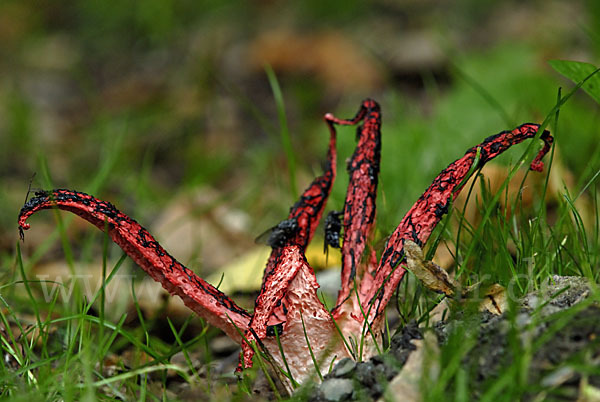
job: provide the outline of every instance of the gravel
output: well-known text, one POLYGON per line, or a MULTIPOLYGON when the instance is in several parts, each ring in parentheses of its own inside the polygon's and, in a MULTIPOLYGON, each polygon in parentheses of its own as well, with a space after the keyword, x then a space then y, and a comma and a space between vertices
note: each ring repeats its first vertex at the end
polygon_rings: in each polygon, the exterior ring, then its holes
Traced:
MULTIPOLYGON (((577 395, 581 378, 577 371, 565 363, 586 353, 587 357, 600 363, 600 306, 593 303, 577 306, 581 311, 566 316, 563 312, 584 300, 591 294, 585 278, 555 276, 538 291, 530 293, 522 299, 519 311, 498 316, 488 312, 472 315, 455 312, 451 318, 433 325, 433 330, 441 347, 458 333, 474 339, 476 343, 463 360, 463 365, 471 376, 472 391, 476 397, 489 379, 493 378, 513 360, 514 347, 510 343, 516 333, 522 345, 530 345, 544 337, 543 342, 532 353, 528 383, 551 387, 564 387, 563 395, 577 395)), ((348 358, 341 360, 325 378, 322 384, 314 386, 307 399, 312 402, 329 401, 376 400, 382 396, 387 386, 401 370, 411 353, 417 349, 412 341, 423 339, 423 328, 412 322, 397 332, 391 339, 389 351, 385 355, 376 356, 365 362, 355 362, 348 358)), ((590 374, 587 380, 590 385, 600 385, 600 374, 590 374)))

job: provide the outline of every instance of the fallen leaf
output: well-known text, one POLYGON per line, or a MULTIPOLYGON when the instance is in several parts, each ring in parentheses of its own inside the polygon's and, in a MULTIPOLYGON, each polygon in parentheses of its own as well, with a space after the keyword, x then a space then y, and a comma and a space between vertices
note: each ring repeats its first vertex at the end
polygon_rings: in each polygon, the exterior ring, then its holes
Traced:
POLYGON ((498 315, 502 315, 506 309, 507 305, 507 299, 506 292, 504 287, 498 284, 493 284, 486 290, 484 299, 480 305, 480 311, 486 310, 493 314, 498 315))
MULTIPOLYGON (((405 240, 404 249, 407 261, 407 268, 429 289, 438 293, 442 293, 450 297, 456 294, 460 295, 461 299, 473 294, 481 288, 479 283, 464 288, 442 268, 431 261, 424 260, 423 251, 417 244, 410 240, 405 240)), ((479 307, 480 311, 486 310, 495 315, 502 315, 506 308, 507 302, 505 288, 498 284, 492 284, 484 290, 483 299, 479 307)))
POLYGON ((262 33, 252 42, 249 48, 249 58, 256 70, 263 70, 265 64, 272 66, 274 70, 285 73, 308 74, 314 76, 326 85, 328 89, 335 91, 371 91, 381 86, 383 79, 381 69, 373 56, 354 41, 338 32, 332 31, 323 31, 307 34, 286 29, 278 29, 262 33))
POLYGON ((227 294, 232 294, 236 292, 247 292, 256 291, 260 289, 262 282, 264 268, 271 252, 271 248, 266 246, 257 246, 224 266, 206 278, 206 280, 221 291, 227 294))
POLYGON ((224 200, 224 195, 213 189, 205 187, 196 191, 174 197, 172 201, 167 205, 151 227, 152 233, 161 233, 160 244, 183 264, 192 267, 202 266, 203 272, 211 272, 215 269, 228 263, 233 257, 241 255, 252 244, 248 234, 249 222, 249 217, 241 211, 230 207, 224 200), (215 250, 227 250, 227 252, 216 253, 215 250))
MULTIPOLYGON (((271 248, 264 245, 259 245, 225 265, 209 276, 207 277, 207 281, 217 287, 223 292, 227 294, 238 292, 249 292, 258 291, 262 285, 263 274, 266 264, 271 252, 271 248)), ((337 249, 330 248, 328 257, 323 253, 322 242, 315 239, 308 247, 306 251, 306 257, 310 265, 316 270, 328 267, 338 266, 341 259, 340 251, 337 249)))
POLYGON ((432 381, 439 377, 440 369, 439 365, 440 357, 440 351, 436 337, 432 332, 428 331, 424 333, 424 339, 410 341, 417 348, 409 356, 407 361, 398 375, 393 378, 380 401, 422 401, 421 382, 424 375, 432 381))
POLYGON ((442 293, 448 296, 453 296, 459 285, 446 271, 431 261, 424 260, 423 251, 417 244, 410 240, 406 240, 404 244, 404 250, 407 260, 408 270, 412 272, 426 287, 438 293, 442 293))

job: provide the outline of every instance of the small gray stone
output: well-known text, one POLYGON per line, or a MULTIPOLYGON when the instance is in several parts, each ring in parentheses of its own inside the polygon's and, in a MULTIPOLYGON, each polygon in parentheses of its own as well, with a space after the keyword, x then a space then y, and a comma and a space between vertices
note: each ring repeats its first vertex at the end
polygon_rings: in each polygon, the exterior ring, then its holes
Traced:
POLYGON ((353 384, 351 379, 345 379, 333 378, 324 381, 320 386, 320 390, 325 400, 334 402, 346 400, 350 398, 353 392, 353 384))
POLYGON ((335 367, 332 373, 332 376, 338 378, 344 378, 348 377, 353 373, 356 366, 356 362, 352 359, 347 357, 341 360, 335 367))

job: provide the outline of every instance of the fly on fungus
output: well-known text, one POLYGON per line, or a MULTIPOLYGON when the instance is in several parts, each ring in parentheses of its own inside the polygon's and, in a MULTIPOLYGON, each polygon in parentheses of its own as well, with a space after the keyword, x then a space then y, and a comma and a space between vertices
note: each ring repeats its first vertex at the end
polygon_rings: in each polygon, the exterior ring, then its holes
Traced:
POLYGON ((342 223, 339 217, 343 216, 343 212, 334 211, 330 211, 326 217, 324 223, 324 252, 327 253, 329 245, 330 246, 338 249, 341 248, 340 243, 340 233, 342 229, 342 223))
MULTIPOLYGON (((311 183, 292 207, 286 219, 273 230, 268 239, 272 251, 265 268, 262 286, 252 314, 239 306, 233 300, 177 261, 142 226, 109 203, 80 192, 62 189, 39 192, 21 208, 18 220, 20 230, 29 229, 28 218, 41 209, 56 208, 72 212, 104 231, 143 269, 172 294, 178 295, 189 308, 212 325, 221 329, 243 347, 238 370, 252 366, 255 350, 251 344, 270 355, 275 365, 289 373, 299 383, 313 376, 316 362, 323 368, 329 367, 333 360, 345 357, 364 359, 376 353, 382 338, 385 308, 406 272, 404 243, 407 239, 422 247, 448 208, 450 200, 456 197, 472 172, 514 145, 531 138, 540 138, 545 144, 530 165, 531 170, 541 171, 543 167, 541 160, 550 148, 553 138, 547 130, 538 134, 539 125, 528 123, 486 138, 482 143, 470 149, 440 173, 408 212, 388 240, 378 262, 374 249, 364 256, 374 226, 381 145, 381 113, 379 104, 372 99, 363 100, 358 113, 351 119, 339 119, 330 114, 324 115, 330 134, 325 172, 311 183), (305 251, 321 218, 336 175, 336 125, 354 125, 359 123, 356 148, 348 164, 349 181, 341 223, 335 214, 328 219, 329 237, 326 241, 331 245, 339 244, 340 229, 343 229, 341 284, 335 307, 329 312, 317 296, 318 284, 313 270, 305 258, 305 251), (364 339, 361 356, 352 346, 351 339, 364 339), (281 358, 280 345, 286 360, 281 358)), ((284 378, 287 389, 291 389, 292 382, 284 378)))

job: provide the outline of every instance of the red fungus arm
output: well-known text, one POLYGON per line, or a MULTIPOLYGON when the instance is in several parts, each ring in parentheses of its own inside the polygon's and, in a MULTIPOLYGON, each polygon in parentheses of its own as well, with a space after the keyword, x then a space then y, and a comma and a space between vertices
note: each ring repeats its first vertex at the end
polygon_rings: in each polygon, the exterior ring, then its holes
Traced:
MULTIPOLYGON (((285 303, 285 297, 293 280, 301 269, 305 269, 307 277, 315 280, 310 282, 315 284, 313 305, 323 306, 316 296, 317 283, 312 269, 308 264, 304 255, 305 250, 312 238, 322 215, 336 177, 337 168, 336 133, 335 129, 329 124, 330 134, 325 172, 314 180, 290 209, 287 221, 296 223, 295 229, 273 241, 273 248, 265 269, 261 290, 255 304, 255 308, 246 337, 248 341, 255 340, 259 342, 267 336, 268 327, 277 327, 281 333, 285 328, 289 311, 285 303)), ((253 349, 247 343, 242 342, 243 358, 237 370, 242 369, 242 364, 247 368, 252 366, 253 349)), ((329 122, 326 115, 325 120, 329 122)))
MULTIPOLYGON (((248 330, 245 335, 247 342, 256 341, 260 344, 268 335, 274 336, 274 332, 269 334, 269 328, 276 329, 281 337, 286 328, 288 308, 298 308, 293 305, 286 306, 286 296, 292 282, 302 267, 309 269, 316 285, 316 279, 312 270, 306 261, 303 250, 298 246, 292 245, 279 248, 274 261, 274 268, 267 277, 255 302, 255 308, 248 330)), ((246 342, 242 342, 242 353, 239 366, 236 371, 253 366, 254 349, 246 342)))
MULTIPOLYGON (((505 131, 487 138, 480 144, 468 150, 463 157, 452 163, 437 176, 433 182, 408 212, 388 240, 380 261, 373 284, 369 291, 368 299, 372 305, 370 317, 371 321, 380 316, 405 273, 405 257, 403 248, 404 240, 409 239, 420 245, 424 244, 439 221, 447 213, 450 199, 455 199, 464 185, 471 168, 479 152, 478 168, 482 166, 511 147, 529 138, 535 137, 539 128, 539 124, 524 124, 511 131, 505 131)), ((544 141, 544 145, 530 165, 531 170, 541 171, 543 167, 542 157, 550 150, 553 138, 548 131, 544 131, 539 137, 544 141)))
POLYGON ((347 166, 350 177, 344 207, 341 282, 341 286, 336 303, 338 307, 349 297, 368 239, 371 234, 375 220, 377 187, 380 162, 381 140, 381 113, 379 104, 373 100, 367 99, 362 102, 360 109, 353 119, 339 119, 330 114, 326 115, 326 120, 331 130, 335 131, 334 124, 345 125, 353 125, 359 122, 364 121, 357 131, 358 142, 353 155, 347 166))
POLYGON ((318 224, 321 218, 332 187, 336 177, 337 169, 336 134, 335 130, 330 130, 330 138, 328 147, 327 158, 324 174, 316 178, 311 184, 303 193, 300 198, 292 207, 287 219, 294 219, 298 222, 299 229, 296 235, 293 239, 289 239, 288 244, 294 244, 299 246, 304 251, 312 239, 318 224))
POLYGON ((275 267, 278 259, 284 246, 294 244, 300 246, 303 252, 311 241, 322 215, 336 177, 337 167, 336 136, 335 130, 330 127, 330 137, 325 168, 325 172, 314 180, 290 209, 287 220, 295 222, 296 226, 296 230, 288 235, 278 240, 279 245, 272 245, 273 249, 265 269, 263 277, 263 288, 267 278, 271 273, 275 267))
POLYGON ((188 307, 210 324, 221 329, 231 338, 239 342, 241 338, 236 327, 243 332, 247 330, 250 319, 250 315, 227 296, 181 264, 173 257, 151 236, 149 232, 135 221, 115 208, 112 204, 80 192, 60 189, 47 192, 39 192, 23 206, 18 217, 19 228, 27 230, 30 226, 26 221, 32 214, 44 209, 56 208, 72 212, 93 224, 103 231, 107 228, 109 236, 118 245, 146 272, 172 294, 178 295, 188 307))

